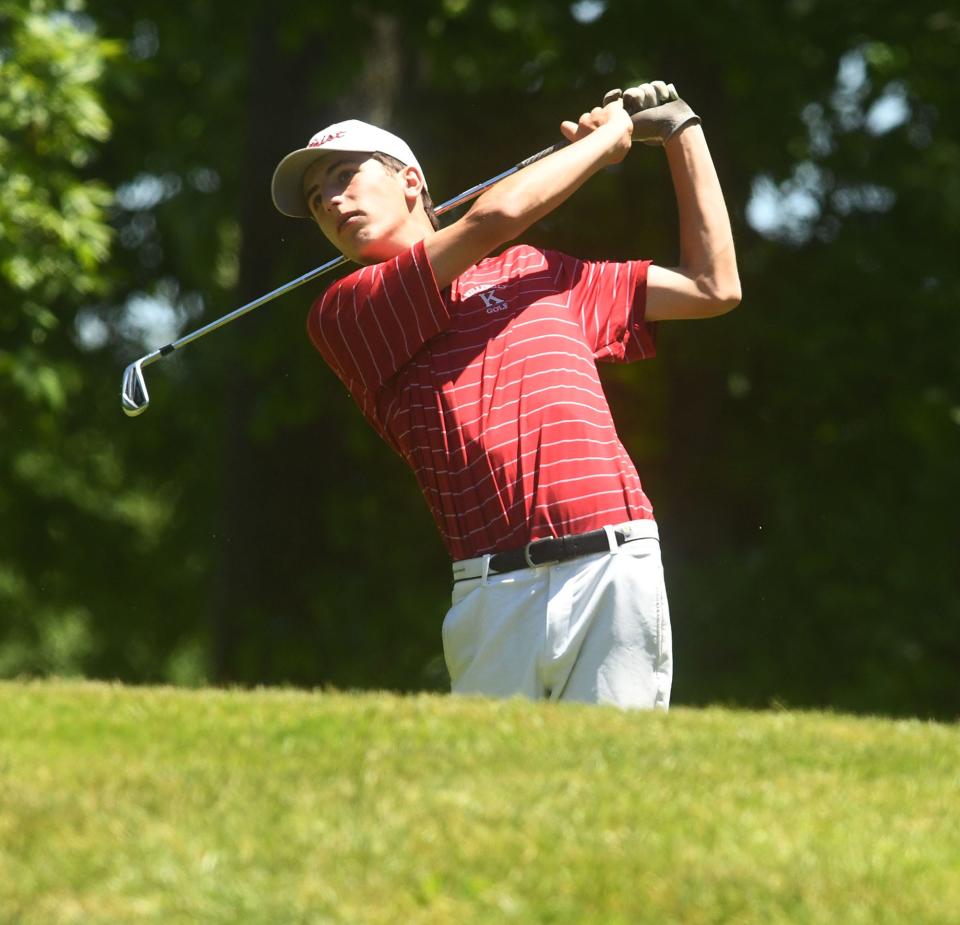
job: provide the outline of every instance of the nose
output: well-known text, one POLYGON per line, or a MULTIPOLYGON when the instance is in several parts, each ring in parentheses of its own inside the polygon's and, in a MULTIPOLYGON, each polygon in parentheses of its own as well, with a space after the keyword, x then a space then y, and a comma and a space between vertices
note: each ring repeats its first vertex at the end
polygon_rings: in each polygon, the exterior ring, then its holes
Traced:
POLYGON ((343 191, 341 190, 328 195, 322 195, 322 204, 324 209, 327 213, 332 215, 335 211, 343 202, 343 191))

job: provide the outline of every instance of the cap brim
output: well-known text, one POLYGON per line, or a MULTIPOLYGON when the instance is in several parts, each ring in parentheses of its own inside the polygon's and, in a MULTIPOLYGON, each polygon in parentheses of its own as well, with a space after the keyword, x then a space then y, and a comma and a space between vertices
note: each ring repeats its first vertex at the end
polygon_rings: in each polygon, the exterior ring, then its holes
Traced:
MULTIPOLYGON (((360 150, 341 141, 335 141, 324 145, 322 149, 315 147, 302 148, 292 152, 282 159, 275 170, 272 180, 271 189, 274 204, 281 213, 291 217, 310 218, 311 214, 305 199, 303 188, 303 177, 307 170, 315 161, 331 152, 340 152, 373 154, 379 149, 360 150)), ((427 186, 423 171, 412 152, 408 152, 411 157, 411 165, 418 171, 426 188, 427 186)))
POLYGON ((312 163, 326 154, 326 150, 320 151, 315 147, 296 150, 283 158, 275 170, 271 184, 271 192, 274 205, 282 213, 290 217, 309 218, 311 214, 307 205, 302 187, 304 174, 312 163))

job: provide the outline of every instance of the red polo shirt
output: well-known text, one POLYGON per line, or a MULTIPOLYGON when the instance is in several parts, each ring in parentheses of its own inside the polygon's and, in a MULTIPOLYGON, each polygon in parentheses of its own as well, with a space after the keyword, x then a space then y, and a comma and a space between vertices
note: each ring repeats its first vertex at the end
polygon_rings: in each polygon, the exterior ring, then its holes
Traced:
POLYGON ((644 321, 647 261, 584 262, 557 252, 519 245, 478 263, 440 293, 421 242, 395 259, 360 269, 333 284, 313 306, 308 319, 309 336, 381 436, 402 455, 413 470, 451 557, 456 560, 520 546, 533 539, 590 531, 609 524, 654 516, 635 469, 617 435, 595 366, 597 360, 626 361, 651 357, 655 354, 652 327, 644 321))

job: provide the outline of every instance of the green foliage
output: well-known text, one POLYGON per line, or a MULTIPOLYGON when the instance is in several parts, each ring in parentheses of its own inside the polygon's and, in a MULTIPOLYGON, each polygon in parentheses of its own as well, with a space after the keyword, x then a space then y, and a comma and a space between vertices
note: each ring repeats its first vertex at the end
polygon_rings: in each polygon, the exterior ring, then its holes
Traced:
POLYGON ((86 422, 92 374, 90 360, 79 352, 73 336, 76 313, 90 300, 102 297, 110 285, 105 270, 113 234, 106 214, 113 198, 106 184, 90 176, 98 147, 109 137, 110 125, 97 85, 106 64, 119 55, 119 44, 99 38, 79 4, 35 3, 0 3, 0 388, 0 654, 0 673, 78 673, 87 667, 98 646, 91 589, 105 578, 93 565, 93 543, 106 541, 108 523, 134 536, 154 533, 162 502, 156 491, 145 496, 124 483, 123 464, 109 436, 86 422))
POLYGON ((186 692, 70 684, 0 687, 0 792, 12 798, 0 800, 0 919, 24 923, 279 923, 632 923, 804 925, 846 923, 950 923, 960 902, 960 825, 955 812, 960 741, 956 727, 821 714, 679 710, 667 715, 592 707, 454 698, 264 692, 186 692))
POLYGON ((104 282, 98 271, 109 252, 110 233, 103 213, 112 198, 104 184, 84 179, 77 171, 89 165, 97 144, 109 136, 109 121, 95 88, 106 61, 118 53, 118 45, 101 40, 60 9, 58 4, 34 3, 26 8, 20 3, 6 3, 0 11, 6 35, 0 50, 0 132, 2 139, 0 163, 0 276, 23 300, 31 337, 42 341, 57 321, 48 307, 61 299, 104 291, 104 282))
POLYGON ((70 390, 76 388, 76 366, 44 346, 50 338, 62 336, 62 317, 77 307, 79 298, 103 292, 105 285, 101 270, 108 253, 111 233, 104 214, 111 198, 104 184, 85 179, 79 172, 91 159, 95 143, 107 138, 110 123, 94 87, 107 57, 116 53, 116 46, 99 39, 56 4, 36 2, 26 6, 20 3, 0 4, 0 288, 0 329, 4 334, 0 360, 0 384, 7 408, 16 398, 60 412, 70 390))

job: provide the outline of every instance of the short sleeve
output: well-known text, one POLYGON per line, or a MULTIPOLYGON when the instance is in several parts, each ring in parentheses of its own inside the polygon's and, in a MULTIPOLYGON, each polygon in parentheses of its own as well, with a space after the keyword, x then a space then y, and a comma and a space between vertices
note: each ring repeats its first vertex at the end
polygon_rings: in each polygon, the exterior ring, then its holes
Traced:
POLYGON ((444 330, 450 322, 449 308, 440 293, 422 241, 392 260, 362 268, 335 283, 314 304, 308 316, 307 328, 311 341, 362 406, 366 405, 382 386, 410 361, 426 342, 444 330))
POLYGON ((578 318, 587 342, 597 360, 625 362, 650 358, 656 355, 655 341, 656 325, 645 320, 648 260, 632 260, 623 262, 583 261, 564 255, 554 255, 562 261, 561 273, 565 274, 571 294, 571 308, 578 318))

